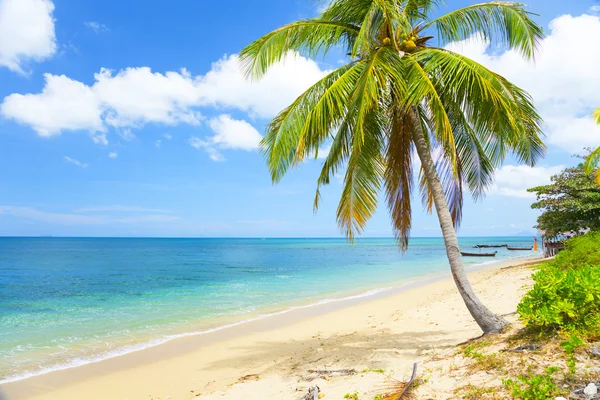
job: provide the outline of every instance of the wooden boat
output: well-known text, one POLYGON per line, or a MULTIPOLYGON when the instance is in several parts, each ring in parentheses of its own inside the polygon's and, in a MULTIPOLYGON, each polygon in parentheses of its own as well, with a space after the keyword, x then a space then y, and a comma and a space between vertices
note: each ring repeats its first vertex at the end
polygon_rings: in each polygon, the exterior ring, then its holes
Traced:
POLYGON ((479 244, 473 247, 478 248, 501 248, 508 247, 508 245, 507 244, 497 245, 479 245, 479 244))
POLYGON ((467 257, 495 257, 497 253, 498 252, 490 253, 478 253, 462 252, 461 250, 461 255, 467 257))
POLYGON ((507 245, 507 249, 509 250, 516 251, 531 251, 533 249, 533 245, 532 247, 508 247, 507 245))

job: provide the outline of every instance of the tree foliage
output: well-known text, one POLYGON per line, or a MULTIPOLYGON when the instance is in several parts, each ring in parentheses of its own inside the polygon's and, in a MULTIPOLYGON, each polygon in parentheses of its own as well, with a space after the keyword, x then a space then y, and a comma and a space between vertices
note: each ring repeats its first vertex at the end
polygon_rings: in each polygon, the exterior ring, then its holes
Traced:
POLYGON ((552 184, 531 188, 529 192, 536 193, 537 199, 531 208, 543 210, 538 220, 537 228, 545 231, 547 236, 555 236, 563 232, 572 231, 579 231, 585 229, 600 230, 600 188, 594 181, 594 175, 586 172, 582 164, 578 166, 566 169, 551 178, 552 184))
POLYGON ((377 208, 380 190, 385 192, 395 234, 401 247, 406 249, 411 225, 411 199, 416 181, 420 189, 425 207, 432 211, 432 198, 427 180, 421 173, 421 179, 415 181, 413 132, 425 131, 456 227, 460 223, 464 189, 468 190, 478 199, 492 183, 494 171, 511 152, 521 161, 532 166, 544 154, 545 147, 541 140, 540 118, 529 95, 506 79, 469 58, 445 49, 443 44, 477 35, 518 52, 528 59, 532 59, 543 34, 523 4, 497 1, 469 6, 436 18, 432 14, 442 2, 438 0, 332 0, 319 16, 285 25, 261 37, 242 50, 240 58, 248 78, 259 79, 273 65, 291 54, 315 58, 335 48, 348 54, 347 64, 331 72, 303 93, 268 124, 261 146, 274 182, 280 181, 289 169, 301 165, 304 160, 317 154, 321 145, 332 145, 318 179, 314 207, 319 207, 321 185, 328 185, 335 174, 344 174, 344 184, 337 212, 337 222, 350 240, 360 233, 377 208), (437 46, 433 45, 433 35, 437 35, 437 46))

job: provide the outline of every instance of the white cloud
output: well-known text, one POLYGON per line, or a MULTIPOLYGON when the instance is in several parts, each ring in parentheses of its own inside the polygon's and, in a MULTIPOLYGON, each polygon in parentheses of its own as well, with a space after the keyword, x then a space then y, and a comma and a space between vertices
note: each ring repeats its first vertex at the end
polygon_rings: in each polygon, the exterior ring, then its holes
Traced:
POLYGON ((224 156, 208 141, 203 140, 197 137, 191 137, 188 141, 191 146, 199 150, 205 150, 208 154, 210 159, 214 161, 220 162, 225 160, 224 156))
POLYGON ((458 51, 476 60, 528 91, 532 96, 545 122, 544 129, 547 135, 547 142, 568 152, 580 152, 585 146, 600 146, 600 127, 594 125, 589 117, 592 109, 600 104, 600 80, 598 76, 598 67, 600 63, 600 17, 591 15, 572 16, 564 14, 550 22, 550 33, 542 42, 539 53, 534 62, 525 61, 517 52, 513 51, 490 55, 486 53, 488 45, 480 40, 472 39, 448 45, 451 50, 458 51))
POLYGON ((589 12, 593 14, 600 13, 600 5, 595 5, 589 8, 589 12))
POLYGON ((190 138, 189 142, 191 146, 197 149, 203 149, 208 152, 210 158, 215 161, 225 161, 219 150, 226 149, 236 149, 248 151, 256 150, 262 138, 261 134, 247 121, 233 119, 228 115, 224 114, 210 120, 209 125, 215 134, 205 140, 195 137, 190 138))
POLYGON ((490 188, 490 193, 503 196, 523 198, 535 198, 535 194, 527 192, 527 189, 538 186, 550 183, 550 177, 558 173, 565 167, 561 165, 548 167, 531 167, 524 165, 515 166, 513 165, 506 165, 496 170, 495 177, 495 184, 490 188))
MULTIPOLYGON (((244 78, 236 54, 219 60, 206 75, 193 76, 187 71, 159 73, 153 72, 148 67, 128 68, 115 73, 107 69, 102 69, 95 76, 95 83, 90 86, 63 76, 46 74, 46 84, 39 94, 13 94, 6 97, 0 108, 0 114, 19 123, 31 126, 41 136, 59 135, 62 131, 79 130, 90 131, 95 142, 105 145, 108 141, 105 134, 108 127, 113 127, 126 141, 134 138, 131 128, 139 128, 148 123, 171 125, 184 124, 197 125, 204 119, 198 110, 204 107, 230 108, 245 111, 252 116, 270 118, 285 107, 314 82, 325 74, 314 61, 297 56, 289 56, 281 64, 274 66, 259 82, 250 82, 244 78)), ((228 138, 215 137, 221 147, 227 147, 228 138)), ((238 124, 247 134, 249 129, 238 124)), ((165 139, 170 140, 171 135, 164 135, 165 139)))
POLYGON ((223 115, 209 120, 209 126, 216 134, 209 141, 220 148, 229 149, 239 149, 248 151, 257 149, 262 138, 262 136, 252 125, 245 121, 233 119, 228 115, 223 115))
POLYGON ((51 57, 57 50, 53 17, 54 3, 50 0, 0 0, 0 65, 20 73, 24 73, 23 68, 28 61, 42 61, 51 57))
POLYGON ((112 159, 114 159, 118 158, 118 153, 114 152, 109 152, 108 157, 112 159))
POLYGON ((274 116, 293 101, 306 89, 326 74, 314 61, 295 55, 289 55, 280 63, 272 67, 260 81, 251 81, 245 78, 240 68, 239 58, 236 54, 223 58, 213 65, 211 71, 204 76, 200 78, 199 89, 202 94, 202 104, 236 108, 263 118, 270 118, 274 116))
POLYGON ((80 161, 67 156, 65 156, 64 159, 68 162, 76 166, 83 168, 87 168, 89 165, 90 164, 80 162, 80 161))
POLYGON ((72 211, 75 213, 86 213, 109 212, 137 212, 164 213, 170 213, 174 212, 170 210, 150 208, 137 206, 112 205, 110 206, 94 206, 79 208, 72 211))
MULTIPOLYGON (((76 210, 72 213, 58 213, 42 211, 31 207, 13 206, 0 206, 0 215, 7 215, 28 220, 67 226, 78 225, 100 225, 123 224, 142 224, 179 223, 183 220, 175 215, 153 214, 123 215, 82 215, 77 212, 89 212, 100 211, 100 207, 94 208, 76 210)), ((113 206, 113 211, 128 211, 135 212, 139 211, 154 212, 163 212, 163 210, 146 209, 141 207, 122 207, 120 210, 113 206)))
POLYGON ((163 134, 162 137, 167 140, 171 140, 172 139, 172 135, 170 134, 163 134))
POLYGON ((95 21, 89 21, 84 23, 85 26, 93 30, 94 32, 98 33, 105 32, 109 31, 109 28, 105 25, 95 21))
POLYGON ((92 132, 94 133, 90 133, 90 136, 95 144, 103 145, 104 146, 108 145, 108 141, 106 133, 92 132))
POLYGON ((137 138, 136 137, 136 136, 131 129, 127 128, 122 128, 124 129, 117 129, 117 133, 123 140, 128 141, 132 141, 137 138))
POLYGON ((59 213, 53 213, 42 211, 29 207, 5 206, 0 206, 0 215, 5 214, 11 215, 15 217, 22 218, 29 220, 66 225, 95 225, 104 223, 101 217, 59 213))
POLYGON ((95 75, 96 83, 92 86, 101 103, 107 106, 107 114, 104 122, 117 127, 140 126, 146 123, 161 123, 173 125, 179 123, 198 124, 201 118, 199 114, 190 108, 198 104, 200 95, 193 79, 185 69, 180 72, 154 73, 148 67, 128 68, 113 75, 109 69, 103 69, 95 75))
POLYGON ((72 80, 63 75, 44 74, 46 83, 41 94, 12 94, 6 97, 0 108, 0 113, 6 117, 13 119, 20 123, 29 125, 41 136, 46 137, 56 135, 65 130, 86 130, 92 132, 104 131, 104 127, 101 118, 102 113, 98 99, 91 88, 80 82, 72 80))

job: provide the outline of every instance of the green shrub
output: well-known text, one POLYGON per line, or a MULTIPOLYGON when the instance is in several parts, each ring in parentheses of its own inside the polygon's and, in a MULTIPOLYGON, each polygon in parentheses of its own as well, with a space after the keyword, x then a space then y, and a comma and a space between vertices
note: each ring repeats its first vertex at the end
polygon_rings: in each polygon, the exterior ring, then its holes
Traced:
POLYGON ((591 332, 596 332, 600 326, 600 266, 588 266, 565 270, 546 265, 533 275, 535 285, 523 298, 517 308, 518 313, 526 326, 530 327, 546 329, 550 328, 557 329, 581 330, 591 332))
POLYGON ((559 387, 555 383, 552 377, 559 369, 556 367, 551 367, 546 369, 544 374, 539 375, 529 372, 529 374, 519 376, 517 380, 509 379, 502 380, 503 385, 510 391, 513 398, 525 400, 546 400, 557 397, 561 394, 559 387))
POLYGON ((600 266, 600 232, 591 232, 581 236, 573 238, 567 241, 566 245, 566 249, 561 252, 552 260, 546 263, 549 266, 560 269, 571 269, 578 268, 583 266, 592 265, 600 266))

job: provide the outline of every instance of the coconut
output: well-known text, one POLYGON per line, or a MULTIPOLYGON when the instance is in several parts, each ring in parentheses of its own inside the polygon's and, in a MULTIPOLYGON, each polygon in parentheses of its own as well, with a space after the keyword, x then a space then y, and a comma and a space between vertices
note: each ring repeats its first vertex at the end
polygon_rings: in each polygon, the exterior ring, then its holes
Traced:
POLYGON ((403 42, 404 47, 406 50, 407 51, 411 51, 416 49, 416 45, 414 41, 410 40, 403 42))

